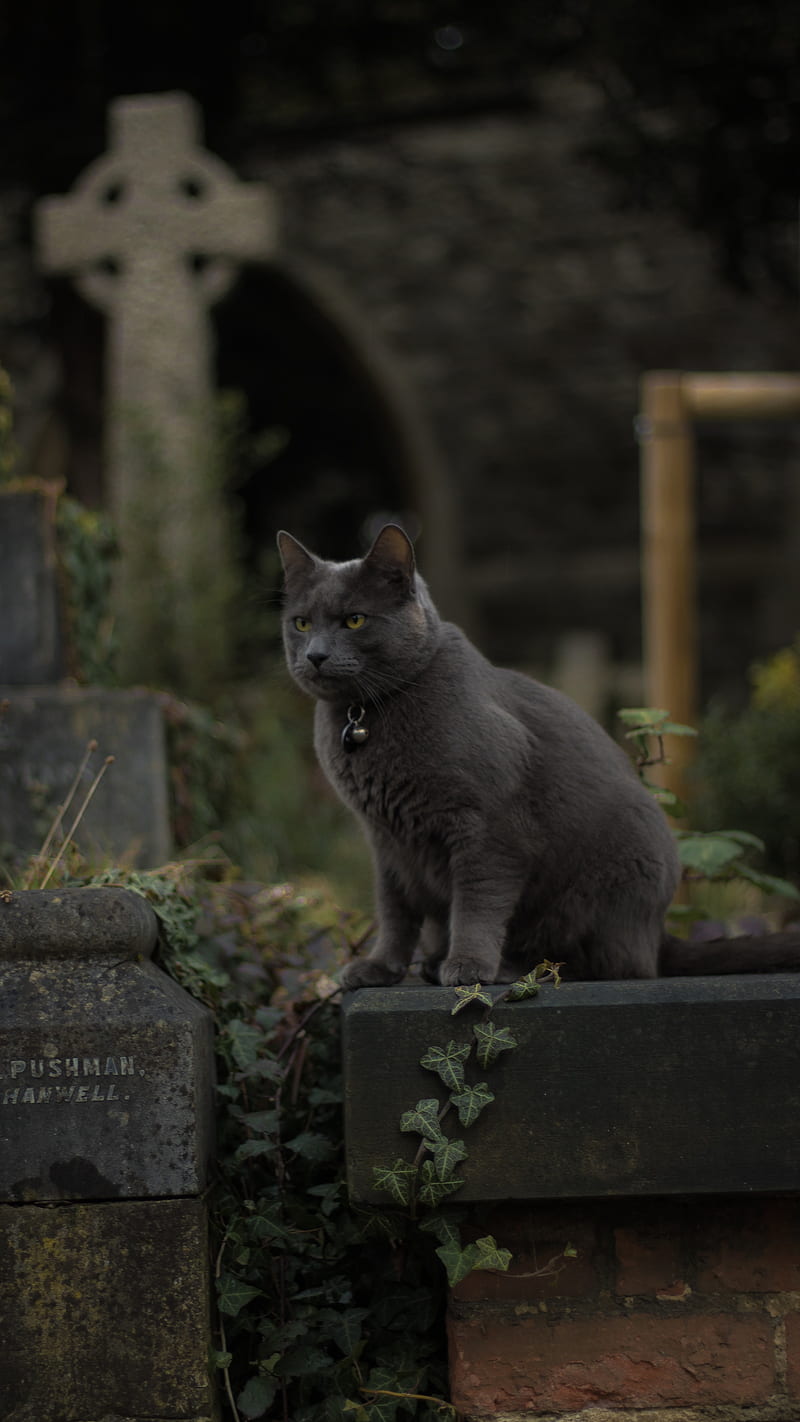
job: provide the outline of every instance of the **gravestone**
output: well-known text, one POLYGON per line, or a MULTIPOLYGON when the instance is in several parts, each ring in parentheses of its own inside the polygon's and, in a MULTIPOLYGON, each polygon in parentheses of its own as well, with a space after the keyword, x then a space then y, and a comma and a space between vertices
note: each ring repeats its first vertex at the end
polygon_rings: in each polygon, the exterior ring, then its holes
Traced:
POLYGON ((35 853, 42 845, 52 820, 66 797, 85 756, 88 743, 95 740, 98 747, 85 766, 74 798, 61 826, 63 833, 69 828, 107 755, 113 757, 75 832, 75 841, 89 865, 102 866, 111 863, 153 868, 169 860, 172 850, 169 816, 167 751, 163 713, 157 696, 141 689, 113 690, 67 686, 22 687, 0 685, 0 700, 6 703, 0 722, 0 842, 13 847, 18 854, 35 853))
POLYGON ((37 853, 74 782, 75 792, 53 844, 51 858, 73 823, 106 757, 113 757, 76 830, 75 841, 90 864, 122 863, 151 868, 168 861, 172 851, 168 791, 168 770, 165 721, 159 696, 142 689, 114 690, 79 686, 63 681, 68 661, 60 570, 55 531, 55 508, 59 489, 20 482, 20 486, 0 493, 0 833, 0 847, 17 858, 37 853), (86 759, 88 743, 96 741, 96 750, 86 759))
POLYGON ((269 257, 275 242, 275 215, 269 192, 262 183, 239 184, 225 164, 201 148, 200 110, 186 94, 172 94, 115 99, 109 109, 110 150, 86 169, 68 197, 43 199, 37 210, 38 248, 45 271, 73 275, 82 294, 107 314, 106 427, 107 504, 122 547, 116 591, 123 681, 162 681, 199 695, 225 670, 223 609, 207 595, 216 571, 227 566, 224 508, 215 433, 213 349, 208 307, 228 289, 239 263, 269 257))
POLYGON ((0 1392, 0 1416, 19 1422, 83 1422, 89 1418, 209 1420, 216 1415, 206 1359, 211 1341, 206 1192, 213 1142, 213 1048, 211 1015, 149 961, 158 932, 155 916, 144 899, 124 889, 102 888, 0 894, 0 1392))

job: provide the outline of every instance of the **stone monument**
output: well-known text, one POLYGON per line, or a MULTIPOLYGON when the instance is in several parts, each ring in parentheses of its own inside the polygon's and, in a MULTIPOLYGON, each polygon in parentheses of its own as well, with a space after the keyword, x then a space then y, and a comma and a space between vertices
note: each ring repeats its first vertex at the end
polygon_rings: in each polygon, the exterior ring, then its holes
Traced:
POLYGON ((110 150, 87 168, 68 197, 43 199, 36 214, 39 257, 46 271, 73 275, 82 294, 107 314, 106 429, 107 505, 122 547, 116 590, 123 681, 161 682, 200 696, 226 668, 223 611, 207 597, 211 573, 226 566, 225 521, 215 437, 213 393, 213 346, 208 309, 229 287, 239 262, 268 258, 275 245, 274 205, 264 184, 240 184, 221 161, 201 148, 200 110, 186 94, 118 98, 110 105, 110 150))
POLYGON ((209 1422, 216 1416, 207 1359, 211 1340, 206 1191, 209 1160, 213 1151, 213 1052, 211 1015, 149 961, 157 935, 156 917, 143 898, 124 889, 104 888, 0 893, 0 1395, 0 1416, 19 1422, 82 1422, 87 1418, 176 1419, 209 1422))
POLYGON ((168 860, 172 847, 169 813, 166 729, 160 697, 141 688, 120 690, 79 686, 65 681, 68 663, 65 608, 55 528, 59 487, 20 480, 17 487, 4 489, 0 495, 0 769, 0 846, 9 848, 15 858, 36 853, 75 782, 75 796, 60 828, 65 835, 106 757, 115 757, 80 821, 76 841, 89 864, 124 863, 151 868, 168 860), (96 742, 96 750, 86 759, 88 743, 96 742))

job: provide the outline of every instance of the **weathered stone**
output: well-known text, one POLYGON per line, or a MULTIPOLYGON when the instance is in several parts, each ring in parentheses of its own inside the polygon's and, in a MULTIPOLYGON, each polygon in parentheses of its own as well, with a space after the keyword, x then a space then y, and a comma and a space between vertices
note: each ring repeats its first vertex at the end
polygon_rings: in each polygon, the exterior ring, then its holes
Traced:
POLYGON ((125 862, 148 868, 165 862, 171 856, 165 735, 162 711, 157 696, 142 690, 111 691, 72 687, 6 687, 0 687, 0 699, 9 703, 0 721, 0 840, 11 844, 17 852, 37 852, 51 821, 67 793, 92 738, 99 747, 84 774, 82 785, 61 827, 66 832, 105 755, 116 757, 104 776, 76 832, 75 840, 91 862, 125 862))
POLYGON ((55 682, 64 674, 63 646, 59 618, 58 577, 54 521, 54 500, 43 488, 0 492, 0 683, 18 684, 55 682))
POLYGON ((239 184, 223 162, 202 150, 200 111, 187 94, 173 94, 117 99, 110 108, 110 151, 86 169, 69 197, 42 200, 37 211, 40 257, 47 271, 73 274, 83 295, 109 314, 107 444, 109 504, 122 549, 115 581, 123 680, 168 680, 197 692, 218 673, 223 641, 218 623, 223 608, 209 606, 207 591, 226 554, 220 475, 216 466, 211 331, 206 310, 230 286, 238 261, 267 258, 274 244, 275 216, 265 184, 239 184))
POLYGON ((0 1205, 0 1336, 3 1356, 0 1371, 0 1414, 5 1422, 83 1422, 113 1418, 115 1422, 152 1422, 157 1419, 205 1422, 216 1416, 206 1359, 210 1343, 208 1257, 205 1206, 197 1199, 69 1205, 47 1210, 31 1205, 0 1205))
MULTIPOLYGON (((575 984, 543 989, 536 999, 496 1007, 492 1023, 509 1028, 519 1044, 471 1079, 486 1081, 496 1098, 466 1132, 453 1113, 444 1124, 446 1134, 464 1138, 470 1154, 457 1170, 466 1182, 452 1202, 487 1200, 797 1191, 800 1187, 800 1079, 797 1072, 797 1043, 800 1032, 800 976, 779 974, 575 984)), ((419 1138, 399 1132, 400 1115, 423 1097, 447 1098, 438 1077, 418 1064, 429 1046, 471 1041, 475 1008, 452 1018, 453 990, 411 985, 388 989, 364 989, 344 999, 345 1120, 349 1187, 354 1201, 387 1202, 373 1187, 372 1168, 412 1158, 419 1138)))
POLYGON ((213 1057, 211 1015, 148 960, 157 932, 156 918, 141 897, 119 888, 15 892, 0 900, 0 1200, 26 1202, 186 1196, 203 1192, 213 1145, 213 1057))

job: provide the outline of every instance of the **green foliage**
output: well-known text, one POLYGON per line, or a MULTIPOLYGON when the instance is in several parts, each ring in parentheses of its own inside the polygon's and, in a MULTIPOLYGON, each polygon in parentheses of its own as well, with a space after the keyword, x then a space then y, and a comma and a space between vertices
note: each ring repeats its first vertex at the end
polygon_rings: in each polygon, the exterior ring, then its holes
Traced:
MULTIPOLYGON (((749 831, 725 830, 698 830, 675 829, 675 833, 685 882, 700 879, 722 883, 737 880, 752 884, 766 894, 800 900, 800 893, 792 882, 754 867, 751 861, 754 852, 762 856, 768 850, 765 841, 749 831)), ((619 712, 620 718, 627 727, 626 738, 633 741, 636 753, 636 767, 642 781, 673 814, 687 815, 687 810, 674 795, 649 781, 644 772, 647 766, 666 763, 663 736, 697 734, 690 728, 670 721, 668 712, 653 708, 630 708, 619 712), (651 747, 655 739, 657 748, 651 747)), ((790 690, 790 704, 800 683, 800 670, 787 677, 785 659, 780 662, 780 677, 771 677, 769 665, 757 669, 756 691, 761 700, 756 714, 767 716, 788 714, 782 710, 777 713, 766 708, 775 704, 775 683, 790 690)), ((720 752, 719 739, 706 733, 703 756, 717 757, 720 752)), ((797 747, 800 752, 800 710, 792 713, 796 721, 797 747)))
POLYGON ((400 1116, 400 1131, 421 1137, 413 1162, 397 1158, 392 1164, 373 1168, 373 1185, 419 1223, 420 1230, 434 1235, 439 1242, 435 1252, 442 1263, 451 1288, 473 1270, 507 1270, 512 1256, 490 1236, 464 1243, 459 1226, 463 1216, 455 1212, 440 1213, 440 1204, 464 1185, 464 1176, 458 1172, 470 1154, 464 1140, 446 1135, 443 1125, 454 1109, 463 1128, 472 1127, 484 1109, 496 1099, 485 1081, 469 1084, 466 1071, 472 1057, 484 1071, 503 1053, 519 1045, 508 1027, 499 1027, 490 1018, 496 1003, 515 1001, 535 995, 542 980, 559 984, 558 965, 545 961, 527 976, 496 995, 480 984, 454 988, 456 999, 451 1016, 475 1006, 483 1009, 481 1020, 473 1024, 471 1038, 461 1044, 451 1038, 445 1047, 430 1045, 420 1060, 420 1066, 438 1076, 448 1094, 444 1102, 438 1097, 425 1097, 400 1116))
POLYGON ((371 1213, 352 1210, 347 1202, 343 1163, 338 990, 331 976, 363 938, 364 920, 342 913, 328 893, 302 891, 289 884, 267 886, 231 879, 225 860, 169 865, 153 873, 107 871, 92 883, 121 883, 149 899, 160 921, 159 959, 167 971, 215 1014, 218 1085, 217 1176, 210 1198, 214 1236, 213 1252, 218 1331, 212 1363, 220 1374, 228 1420, 292 1418, 292 1422, 328 1422, 349 1414, 372 1422, 439 1417, 445 1380, 442 1300, 433 1240, 371 1213))
POLYGON ((248 875, 261 880, 325 880, 336 884, 343 900, 365 907, 371 903, 371 863, 365 841, 352 817, 325 782, 309 748, 312 741, 313 704, 290 681, 283 666, 268 667, 259 686, 242 686, 221 711, 225 718, 241 728, 243 738, 225 813, 225 848, 248 875))
POLYGON ((115 660, 118 649, 113 620, 108 609, 113 562, 117 554, 117 545, 110 523, 104 515, 87 509, 72 499, 62 496, 56 504, 56 524, 58 553, 66 612, 69 670, 78 682, 98 686, 116 685, 115 660))
POLYGON ((678 799, 674 792, 649 779, 645 773, 647 767, 668 763, 663 741, 664 735, 693 736, 698 734, 694 728, 672 721, 668 712, 658 708, 647 707, 643 708, 623 708, 618 713, 619 718, 628 729, 624 733, 626 739, 633 743, 636 769, 642 782, 669 813, 680 816, 685 815, 685 807, 678 799), (652 747, 652 741, 656 741, 656 748, 652 747))
POLYGON ((797 881, 800 862, 800 708, 795 703, 799 661, 796 648, 778 656, 754 671, 754 693, 748 705, 737 714, 721 706, 713 706, 703 721, 701 746, 696 767, 696 791, 692 798, 691 823, 699 830, 708 830, 721 823, 746 824, 764 845, 765 862, 771 872, 797 881))
POLYGON ((220 720, 209 708, 163 693, 159 697, 166 729, 169 772, 170 818, 175 845, 183 851, 199 841, 217 837, 220 825, 229 823, 235 806, 234 790, 240 757, 247 747, 246 733, 234 720, 220 720))

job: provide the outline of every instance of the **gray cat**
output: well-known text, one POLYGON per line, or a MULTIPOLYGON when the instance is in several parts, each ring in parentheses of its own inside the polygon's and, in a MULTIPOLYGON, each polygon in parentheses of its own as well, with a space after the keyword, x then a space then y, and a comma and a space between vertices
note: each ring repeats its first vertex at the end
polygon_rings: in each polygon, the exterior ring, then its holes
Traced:
POLYGON ((285 574, 284 639, 289 671, 303 690, 316 698, 315 748, 331 785, 362 822, 374 855, 378 936, 370 954, 345 968, 346 989, 395 983, 403 978, 418 945, 425 951, 425 976, 446 985, 514 981, 545 958, 561 962, 569 979, 647 978, 688 973, 800 970, 800 933, 689 945, 664 933, 664 916, 680 876, 675 844, 664 814, 639 780, 625 752, 583 711, 562 694, 524 675, 492 666, 457 627, 441 620, 416 569, 412 545, 399 526, 384 526, 365 558, 341 563, 322 561, 284 531, 277 536, 285 574))

